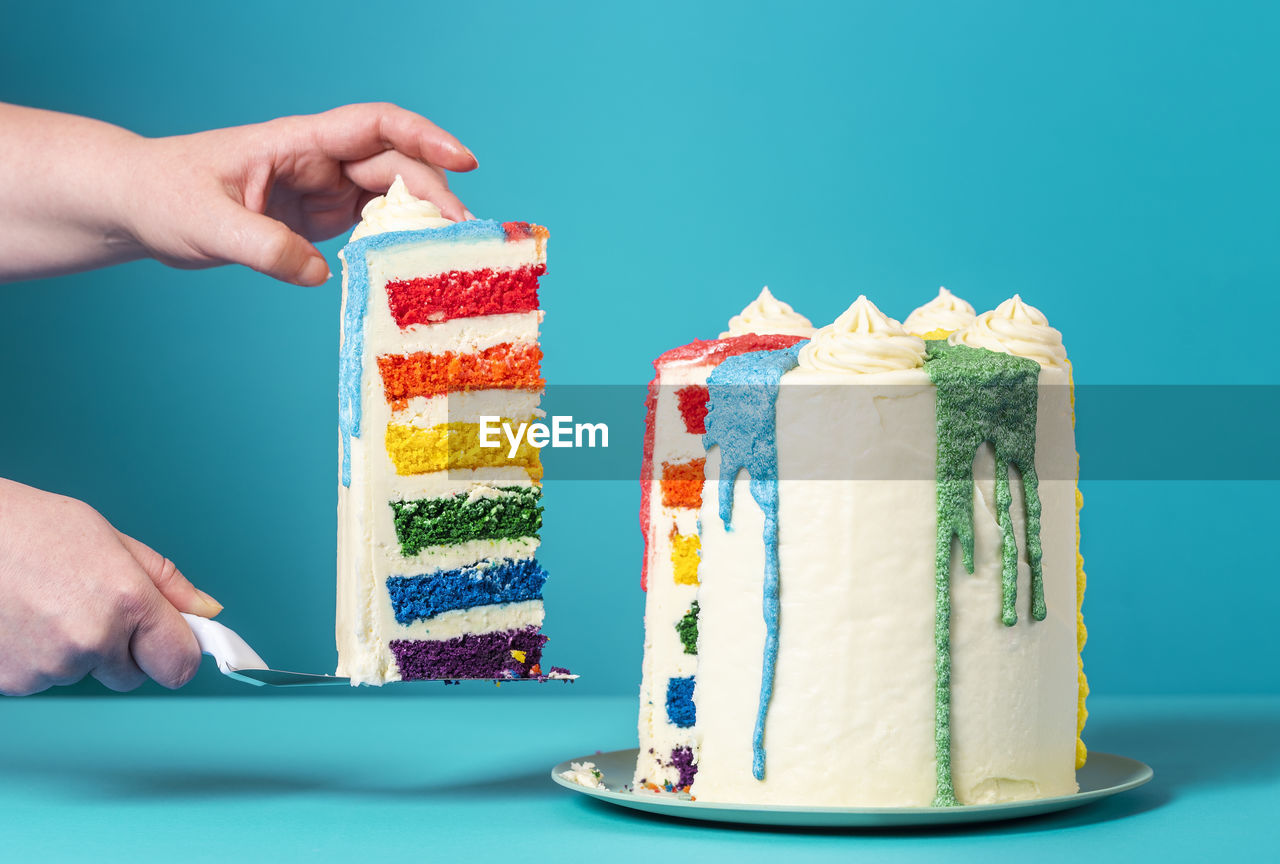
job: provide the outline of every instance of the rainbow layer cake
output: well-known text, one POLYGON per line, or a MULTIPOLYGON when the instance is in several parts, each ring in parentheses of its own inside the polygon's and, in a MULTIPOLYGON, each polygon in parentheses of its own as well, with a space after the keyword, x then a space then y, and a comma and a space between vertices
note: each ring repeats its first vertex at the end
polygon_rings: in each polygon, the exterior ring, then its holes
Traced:
POLYGON ((645 533, 646 633, 636 785, 648 789, 688 788, 698 800, 816 806, 951 806, 1070 794, 1086 754, 1080 736, 1087 690, 1079 657, 1084 640, 1071 370, 1060 335, 1039 311, 1015 297, 981 315, 945 290, 899 325, 863 297, 811 337, 771 335, 762 319, 755 335, 732 335, 679 348, 660 357, 650 400, 641 511, 645 533))
POLYGON ((541 525, 541 465, 536 448, 482 447, 481 417, 520 423, 534 418, 544 384, 540 369, 538 286, 545 269, 547 229, 524 222, 446 221, 432 204, 412 197, 399 178, 386 195, 372 200, 340 256, 344 264, 339 403, 340 460, 337 618, 338 674, 367 685, 399 680, 543 677, 542 592, 547 575, 535 558, 541 525))

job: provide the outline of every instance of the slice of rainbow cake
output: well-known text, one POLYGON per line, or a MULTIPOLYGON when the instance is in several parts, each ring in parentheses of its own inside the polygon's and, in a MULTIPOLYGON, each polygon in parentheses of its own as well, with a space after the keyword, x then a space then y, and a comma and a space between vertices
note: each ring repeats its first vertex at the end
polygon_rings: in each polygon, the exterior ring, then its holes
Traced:
POLYGON ((544 571, 534 558, 541 525, 541 465, 536 448, 481 447, 480 417, 498 417, 517 424, 534 418, 544 384, 540 369, 538 286, 545 269, 547 229, 526 223, 480 220, 452 223, 428 202, 413 198, 399 178, 386 195, 371 201, 341 256, 343 266, 339 399, 340 475, 338 514, 337 671, 357 685, 400 680, 541 678, 544 571))

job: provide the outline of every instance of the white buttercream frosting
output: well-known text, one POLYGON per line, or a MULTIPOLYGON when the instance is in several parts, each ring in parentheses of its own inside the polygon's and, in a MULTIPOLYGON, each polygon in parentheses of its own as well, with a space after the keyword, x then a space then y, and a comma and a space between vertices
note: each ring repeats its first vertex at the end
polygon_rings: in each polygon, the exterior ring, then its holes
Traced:
POLYGON ((720 334, 720 338, 750 334, 763 335, 769 334, 809 336, 814 332, 814 327, 806 317, 795 312, 792 306, 775 298, 765 285, 757 298, 745 307, 740 314, 732 317, 728 324, 728 330, 720 334))
POLYGON ((957 297, 944 287, 940 287, 937 297, 912 311, 903 324, 904 328, 912 334, 922 335, 938 330, 955 331, 968 325, 975 317, 975 310, 973 306, 961 298, 957 297))
POLYGON ((798 360, 801 368, 823 372, 874 373, 915 368, 923 365, 926 347, 922 339, 907 332, 899 322, 886 316, 864 296, 860 295, 850 307, 831 324, 816 331, 811 339, 800 351, 798 360))
POLYGON ((439 209, 429 201, 417 198, 410 193, 401 176, 397 175, 386 195, 376 197, 368 202, 363 209, 361 222, 355 227, 349 240, 353 241, 369 235, 392 231, 413 230, 444 227, 455 223, 445 218, 439 209))
POLYGON ((948 340, 950 344, 982 348, 1029 358, 1037 361, 1042 367, 1068 369, 1067 356, 1060 332, 1048 324, 1047 317, 1039 310, 1023 301, 1018 294, 993 309, 978 316, 964 328, 953 333, 948 340))
MULTIPOLYGON (((936 390, 923 370, 895 374, 885 386, 850 377, 848 386, 816 388, 803 376, 783 375, 775 408, 778 488, 777 547, 782 601, 772 699, 767 709, 765 779, 752 776, 754 722, 759 706, 767 627, 760 611, 765 571, 765 515, 753 499, 748 471, 736 478, 730 529, 719 516, 720 447, 707 452, 702 500, 695 700, 698 735, 697 772, 691 791, 698 801, 841 807, 929 806, 936 790, 935 582, 937 565, 936 390), (899 383, 908 374, 920 383, 899 383)), ((994 449, 984 444, 973 459, 974 574, 967 572, 958 549, 952 553, 950 576, 952 770, 956 793, 962 805, 1073 794, 1077 671, 1075 631, 1075 485, 1072 479, 1075 454, 1067 387, 1045 387, 1038 407, 1036 463, 1040 470, 1042 564, 1048 617, 1028 621, 1030 579, 1023 506, 1011 512, 1018 549, 1018 625, 1000 624, 1003 531, 995 492, 994 449)), ((659 571, 650 559, 649 584, 671 583, 670 565, 659 571)), ((1013 501, 1025 500, 1021 475, 1014 470, 1009 479, 1013 501)))

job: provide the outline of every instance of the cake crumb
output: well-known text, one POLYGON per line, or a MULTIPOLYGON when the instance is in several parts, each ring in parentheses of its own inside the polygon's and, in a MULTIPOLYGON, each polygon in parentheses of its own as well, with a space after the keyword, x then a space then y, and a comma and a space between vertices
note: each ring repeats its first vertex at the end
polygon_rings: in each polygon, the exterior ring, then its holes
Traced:
POLYGON ((603 781, 603 773, 591 762, 572 762, 570 770, 561 772, 559 777, 586 787, 603 789, 607 788, 603 781))

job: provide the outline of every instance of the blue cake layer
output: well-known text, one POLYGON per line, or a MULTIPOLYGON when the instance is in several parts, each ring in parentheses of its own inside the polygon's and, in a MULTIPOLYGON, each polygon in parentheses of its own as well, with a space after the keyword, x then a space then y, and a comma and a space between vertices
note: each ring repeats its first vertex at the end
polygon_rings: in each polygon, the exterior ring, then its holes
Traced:
POLYGON ((696 716, 693 695, 695 679, 692 675, 688 677, 673 677, 668 680, 666 704, 667 715, 670 722, 677 727, 684 728, 692 727, 696 721, 696 716))
POLYGON ((482 606, 541 599, 541 592, 548 573, 533 559, 507 560, 485 567, 467 567, 414 576, 392 576, 386 580, 394 614, 398 623, 406 625, 431 618, 446 611, 482 606))

